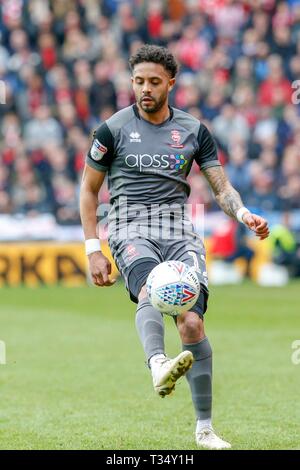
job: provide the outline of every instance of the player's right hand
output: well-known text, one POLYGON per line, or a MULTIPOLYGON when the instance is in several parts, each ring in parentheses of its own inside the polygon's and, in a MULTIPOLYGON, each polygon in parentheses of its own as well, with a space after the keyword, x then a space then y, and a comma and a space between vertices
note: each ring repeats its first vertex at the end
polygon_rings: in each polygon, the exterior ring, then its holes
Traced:
POLYGON ((117 281, 114 279, 110 280, 108 276, 111 274, 111 264, 109 260, 99 251, 93 253, 88 256, 89 260, 89 265, 90 271, 94 284, 98 286, 111 286, 117 281))

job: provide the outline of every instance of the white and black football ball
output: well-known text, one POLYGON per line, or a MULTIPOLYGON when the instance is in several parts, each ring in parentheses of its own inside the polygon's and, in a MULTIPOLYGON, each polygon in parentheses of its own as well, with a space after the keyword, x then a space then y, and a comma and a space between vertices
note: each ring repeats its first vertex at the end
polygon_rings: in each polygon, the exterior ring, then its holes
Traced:
POLYGON ((200 283, 194 268, 180 261, 170 260, 159 264, 151 271, 147 279, 146 285, 148 296, 154 308, 167 315, 176 316, 191 309, 196 302, 200 293, 200 283))

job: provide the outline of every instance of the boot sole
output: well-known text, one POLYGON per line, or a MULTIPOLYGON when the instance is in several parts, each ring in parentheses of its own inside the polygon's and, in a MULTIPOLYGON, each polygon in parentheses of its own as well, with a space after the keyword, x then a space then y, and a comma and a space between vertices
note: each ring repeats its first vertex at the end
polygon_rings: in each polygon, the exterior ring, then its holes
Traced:
POLYGON ((173 366, 173 367, 161 380, 162 384, 155 387, 156 392, 163 398, 167 395, 171 394, 175 387, 176 381, 181 377, 191 368, 194 361, 193 355, 187 351, 182 353, 177 362, 173 366))

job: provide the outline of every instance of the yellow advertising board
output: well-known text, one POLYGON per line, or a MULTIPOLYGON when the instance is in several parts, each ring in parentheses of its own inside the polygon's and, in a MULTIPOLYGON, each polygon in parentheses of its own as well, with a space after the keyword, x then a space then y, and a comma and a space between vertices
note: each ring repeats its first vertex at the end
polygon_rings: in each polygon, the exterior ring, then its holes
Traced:
MULTIPOLYGON (((86 284, 87 280, 87 260, 83 243, 65 243, 36 242, 32 243, 0 243, 0 287, 5 286, 15 286, 23 284, 32 287, 43 285, 49 285, 62 284, 68 286, 74 286, 86 284)), ((112 263, 112 273, 111 277, 117 277, 118 271, 114 263, 107 243, 102 242, 102 248, 105 255, 109 258, 112 263)))
MULTIPOLYGON (((0 288, 3 286, 13 286, 24 285, 32 287, 44 285, 52 285, 61 284, 67 286, 75 286, 87 284, 88 274, 88 267, 87 258, 85 254, 84 243, 27 242, 25 243, 0 243, 0 288)), ((261 265, 269 261, 270 256, 267 244, 262 244, 254 240, 253 245, 255 256, 251 264, 251 272, 253 279, 256 279, 258 271, 261 265)), ((107 243, 102 241, 101 245, 104 253, 110 260, 112 264, 112 271, 111 278, 117 277, 119 273, 113 260, 107 243)), ((210 252, 210 247, 209 240, 206 240, 207 258, 208 271, 210 270, 210 266, 212 259, 210 252)), ((243 274, 245 268, 243 260, 237 260, 235 263, 243 274)))

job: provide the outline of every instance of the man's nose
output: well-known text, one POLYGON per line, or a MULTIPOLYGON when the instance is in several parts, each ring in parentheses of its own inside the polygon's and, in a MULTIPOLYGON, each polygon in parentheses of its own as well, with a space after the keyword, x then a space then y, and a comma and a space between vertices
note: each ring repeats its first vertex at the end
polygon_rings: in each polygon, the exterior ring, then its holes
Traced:
POLYGON ((142 89, 142 93, 145 94, 150 94, 151 92, 151 88, 150 83, 146 82, 145 82, 142 89))

